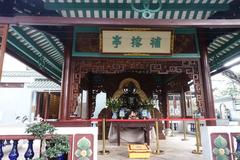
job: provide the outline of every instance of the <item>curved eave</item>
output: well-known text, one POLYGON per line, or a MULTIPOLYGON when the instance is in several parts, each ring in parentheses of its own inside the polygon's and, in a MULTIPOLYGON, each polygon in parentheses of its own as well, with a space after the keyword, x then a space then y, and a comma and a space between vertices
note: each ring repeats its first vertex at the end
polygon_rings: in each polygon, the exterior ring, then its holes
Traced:
POLYGON ((240 31, 231 33, 221 36, 218 37, 208 46, 209 62, 211 70, 211 71, 216 70, 217 70, 223 67, 225 63, 234 59, 235 58, 240 56, 240 31))
POLYGON ((49 77, 59 84, 61 82, 62 66, 64 60, 63 53, 63 46, 57 38, 51 35, 49 35, 34 28, 29 26, 23 26, 19 27, 15 26, 13 26, 9 28, 7 43, 8 48, 11 52, 11 54, 16 54, 16 57, 21 57, 21 60, 29 65, 35 69, 39 70, 43 73, 48 77, 49 77))

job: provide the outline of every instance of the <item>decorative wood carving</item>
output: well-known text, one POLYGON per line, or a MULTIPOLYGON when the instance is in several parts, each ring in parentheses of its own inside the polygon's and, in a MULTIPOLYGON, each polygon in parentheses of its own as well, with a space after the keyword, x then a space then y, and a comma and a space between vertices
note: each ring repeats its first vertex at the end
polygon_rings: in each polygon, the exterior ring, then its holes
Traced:
POLYGON ((201 76, 199 72, 199 60, 192 60, 188 59, 180 60, 155 59, 105 59, 75 58, 72 62, 72 70, 73 72, 71 78, 71 85, 72 87, 69 94, 70 96, 69 111, 69 115, 74 112, 75 108, 77 104, 77 98, 79 94, 81 86, 80 87, 80 82, 86 77, 87 73, 100 74, 115 74, 124 73, 129 72, 127 73, 159 74, 161 75, 164 74, 183 73, 187 75, 192 79, 195 86, 196 96, 197 100, 197 104, 202 114, 205 115, 204 102, 204 98, 202 86, 201 76))
POLYGON ((76 42, 75 47, 76 51, 81 52, 99 52, 99 33, 81 33, 81 32, 76 34, 76 42))
POLYGON ((140 85, 135 79, 131 78, 127 78, 122 81, 121 82, 119 86, 117 91, 114 92, 113 97, 117 99, 123 94, 124 94, 123 89, 125 84, 128 84, 130 82, 134 83, 134 84, 136 87, 136 95, 137 93, 140 97, 142 102, 143 101, 146 101, 147 99, 147 97, 143 90, 141 89, 140 85))
POLYGON ((172 52, 177 53, 196 53, 197 51, 196 46, 194 42, 195 42, 195 36, 192 34, 176 34, 175 36, 174 47, 174 51, 172 52))

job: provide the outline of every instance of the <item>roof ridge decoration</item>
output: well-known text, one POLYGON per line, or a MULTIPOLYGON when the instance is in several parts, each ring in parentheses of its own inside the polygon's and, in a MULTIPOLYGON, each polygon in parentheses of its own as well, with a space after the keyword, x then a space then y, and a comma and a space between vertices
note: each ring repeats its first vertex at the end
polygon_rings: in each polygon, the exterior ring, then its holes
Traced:
POLYGON ((35 81, 34 81, 26 86, 28 87, 26 88, 31 88, 37 90, 47 90, 51 91, 56 90, 54 91, 59 91, 61 90, 61 86, 58 84, 50 80, 42 78, 36 78, 35 81))
POLYGON ((131 4, 132 11, 133 9, 134 11, 142 13, 142 17, 145 19, 150 19, 154 16, 153 15, 152 13, 156 13, 160 11, 162 7, 162 5, 161 0, 157 0, 158 7, 156 8, 150 9, 150 0, 143 0, 142 6, 143 4, 143 9, 139 9, 136 7, 135 6, 135 0, 133 0, 131 4))
POLYGON ((3 77, 36 77, 34 78, 39 77, 43 78, 45 77, 41 74, 33 70, 31 71, 25 70, 27 71, 3 71, 3 77))

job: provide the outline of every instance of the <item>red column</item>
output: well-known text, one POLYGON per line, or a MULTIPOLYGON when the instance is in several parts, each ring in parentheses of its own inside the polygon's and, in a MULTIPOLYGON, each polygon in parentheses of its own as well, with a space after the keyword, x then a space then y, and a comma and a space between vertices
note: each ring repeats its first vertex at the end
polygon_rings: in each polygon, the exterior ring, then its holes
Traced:
MULTIPOLYGON (((200 53, 201 59, 200 58, 201 64, 201 68, 202 78, 203 88, 205 103, 205 117, 208 118, 215 118, 215 113, 213 97, 212 90, 211 80, 209 63, 208 62, 207 48, 206 39, 206 35, 204 34, 204 30, 198 30, 199 44, 200 53)), ((207 121, 207 126, 214 126, 216 125, 216 121, 207 121)))
POLYGON ((49 114, 48 116, 49 108, 49 104, 50 94, 45 92, 44 94, 43 92, 43 103, 44 113, 44 117, 42 118, 47 119, 48 119, 49 114))
POLYGON ((66 41, 64 51, 64 63, 62 76, 62 80, 61 87, 62 87, 60 100, 59 115, 60 116, 58 116, 60 120, 67 120, 68 118, 68 112, 69 96, 70 80, 71 62, 72 46, 73 36, 71 31, 70 33, 66 39, 66 41))
POLYGON ((184 90, 185 82, 183 77, 182 79, 182 83, 180 96, 181 100, 180 98, 181 104, 181 110, 182 118, 186 118, 186 109, 185 94, 184 90))
MULTIPOLYGON (((163 113, 163 117, 166 118, 168 118, 169 114, 168 112, 169 112, 168 97, 166 96, 168 96, 166 87, 164 85, 162 88, 162 94, 161 92, 162 100, 163 113)), ((170 128, 170 124, 169 121, 165 121, 164 124, 165 125, 165 129, 169 129, 170 128)))
POLYGON ((6 49, 7 37, 8 29, 8 25, 0 25, 0 36, 2 39, 0 43, 1 44, 0 47, 0 80, 1 82, 2 71, 4 56, 6 49))

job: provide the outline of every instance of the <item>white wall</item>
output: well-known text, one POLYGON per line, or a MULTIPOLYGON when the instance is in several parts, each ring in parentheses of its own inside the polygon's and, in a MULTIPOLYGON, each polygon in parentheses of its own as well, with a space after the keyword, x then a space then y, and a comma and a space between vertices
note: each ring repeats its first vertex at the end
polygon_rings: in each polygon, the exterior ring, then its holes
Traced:
POLYGON ((228 134, 227 136, 229 137, 229 141, 227 141, 229 144, 231 153, 234 149, 235 151, 236 141, 231 141, 234 140, 234 137, 231 138, 231 134, 233 133, 238 134, 240 130, 240 126, 207 126, 201 127, 200 127, 201 133, 201 139, 203 151, 203 159, 206 160, 213 160, 212 153, 213 149, 212 146, 211 141, 214 141, 214 139, 211 139, 211 134, 213 134, 213 133, 221 135, 222 134, 228 134), (232 143, 234 147, 233 149, 232 147, 232 143))
POLYGON ((26 71, 27 67, 27 66, 13 57, 7 54, 5 54, 4 57, 3 67, 3 71, 26 71))
MULTIPOLYGON (((18 116, 22 117, 26 115, 26 116, 30 117, 31 110, 32 90, 33 89, 23 88, 0 88, 0 123, 3 124, 15 123, 16 122, 15 118, 18 116)), ((4 58, 3 67, 3 71, 17 71, 15 72, 22 71, 27 71, 27 66, 13 57, 7 54, 5 54, 4 58)), ((33 82, 34 81, 34 77, 2 77, 1 82, 5 82, 7 83, 9 82, 24 83, 25 85, 33 82)))
POLYGON ((23 88, 0 88, 0 123, 3 124, 15 123, 16 122, 15 118, 18 116, 22 117, 21 118, 26 115, 26 116, 30 116, 31 108, 31 97, 32 91, 31 89, 23 88))
MULTIPOLYGON (((231 98, 227 98, 229 99, 226 99, 215 101, 215 110, 216 108, 219 112, 220 110, 220 105, 222 104, 223 106, 223 103, 226 107, 226 108, 230 110, 230 114, 232 119, 230 120, 236 121, 240 121, 240 111, 235 109, 235 107, 232 99, 231 98)), ((225 119, 224 117, 222 118, 225 119)), ((224 114, 222 115, 224 116, 224 114)))

